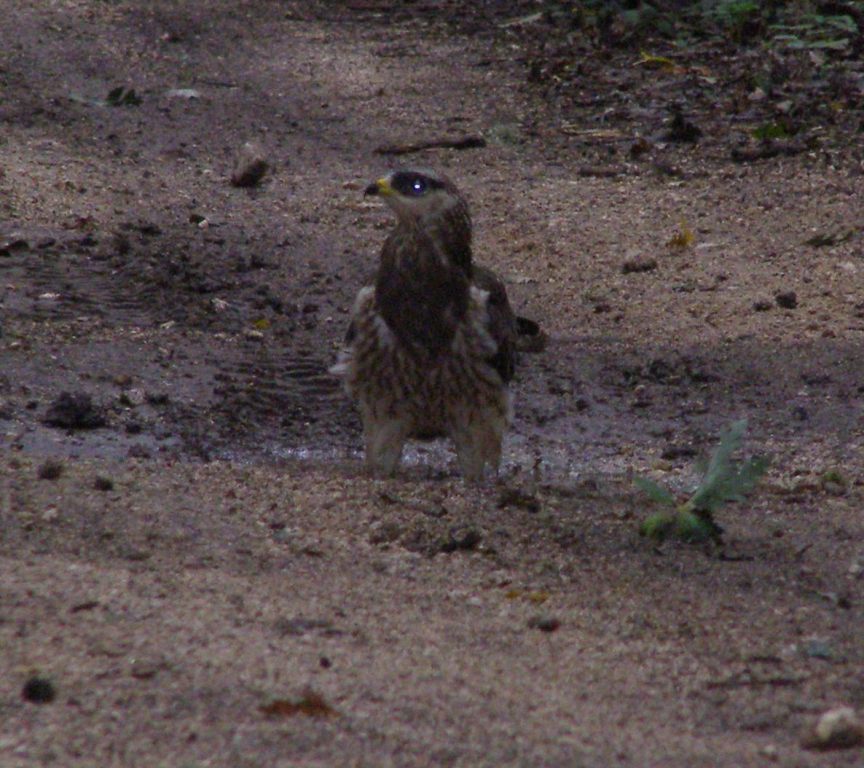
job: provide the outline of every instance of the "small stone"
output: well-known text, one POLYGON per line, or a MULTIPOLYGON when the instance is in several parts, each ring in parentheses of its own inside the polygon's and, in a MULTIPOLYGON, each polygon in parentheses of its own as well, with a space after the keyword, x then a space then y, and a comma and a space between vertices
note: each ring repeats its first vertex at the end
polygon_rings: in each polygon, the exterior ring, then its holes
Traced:
POLYGON ((237 154, 231 178, 231 185, 239 187, 252 187, 259 184, 269 167, 266 157, 262 148, 254 142, 246 142, 237 154))
POLYGON ((811 639, 806 645, 804 651, 807 657, 825 660, 832 660, 835 654, 828 642, 820 639, 811 639))
POLYGON ((64 468, 63 463, 57 460, 52 459, 48 459, 38 468, 38 478, 45 480, 55 480, 62 476, 64 468))
POLYGON ((198 90, 190 88, 179 88, 168 90, 166 95, 170 98, 173 98, 185 100, 195 100, 200 99, 201 95, 198 90))
POLYGON ((560 621, 556 618, 552 616, 534 616, 529 619, 527 623, 528 627, 533 629, 537 629, 544 632, 550 633, 556 630, 560 627, 560 621))
POLYGON ((127 560, 133 562, 142 562, 148 560, 152 555, 151 551, 133 548, 129 548, 121 554, 127 560))
POLYGON ((146 680, 155 677, 160 670, 165 668, 165 663, 163 659, 137 658, 132 661, 130 672, 131 676, 140 680, 146 680))
POLYGON ((864 744, 864 725, 851 707, 840 707, 825 712, 814 725, 810 726, 804 734, 801 743, 805 748, 823 750, 851 748, 864 744))
POLYGON ((533 493, 517 488, 505 488, 499 495, 497 501, 497 508, 502 509, 509 507, 513 507, 520 508, 531 514, 538 513, 541 509, 541 502, 533 493))
POLYGON ((775 300, 778 306, 785 309, 795 309, 798 305, 797 294, 793 291, 786 292, 780 292, 775 295, 775 300))
POLYGON ((458 527, 450 530, 449 538, 441 543, 438 550, 443 553, 451 553, 462 550, 465 551, 472 551, 477 549, 482 540, 482 535, 478 530, 471 528, 464 528, 458 527))
POLYGON ((82 392, 76 393, 63 392, 58 397, 49 407, 43 421, 50 426, 71 430, 82 429, 92 429, 104 426, 106 422, 105 416, 100 408, 94 404, 90 395, 82 392))
POLYGON ((669 129, 664 135, 664 139, 668 141, 680 143, 696 143, 702 135, 702 130, 691 121, 684 116, 681 106, 676 104, 671 107, 672 118, 669 124, 669 129))
POLYGON ((56 688, 49 678, 34 676, 26 681, 21 694, 23 699, 32 703, 41 704, 50 703, 55 700, 57 693, 56 688))
POLYGON ((626 172, 623 166, 613 165, 606 166, 604 165, 584 165, 579 167, 578 171, 578 175, 582 177, 613 178, 626 172))
POLYGON ((146 398, 144 390, 139 388, 132 388, 120 394, 119 401, 122 405, 129 407, 136 407, 142 405, 145 401, 146 398))
POLYGON ((103 476, 97 476, 94 480, 94 489, 101 491, 109 491, 113 490, 114 486, 113 482, 110 478, 103 476))
POLYGON ((761 312, 768 311, 772 309, 773 305, 770 301, 764 300, 756 300, 752 306, 754 311, 761 312))
POLYGON ((766 92, 760 87, 756 87, 749 95, 748 93, 748 99, 753 102, 757 102, 765 100, 766 96, 766 92))
POLYGON ((658 266, 657 260, 651 257, 647 257, 643 255, 636 255, 626 260, 622 265, 621 270, 623 274, 643 273, 655 270, 658 266))

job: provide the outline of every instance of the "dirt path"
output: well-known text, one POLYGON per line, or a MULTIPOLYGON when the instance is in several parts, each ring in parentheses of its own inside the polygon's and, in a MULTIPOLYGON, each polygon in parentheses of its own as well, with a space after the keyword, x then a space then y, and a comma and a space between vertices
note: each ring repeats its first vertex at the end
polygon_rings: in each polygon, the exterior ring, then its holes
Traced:
POLYGON ((649 162, 593 137, 560 130, 567 119, 528 85, 518 48, 493 45, 485 35, 462 36, 432 12, 389 16, 373 4, 209 3, 2 3, 0 78, 0 428, 3 450, 0 480, 0 762, 3 766, 526 765, 642 766, 859 765, 861 749, 819 755, 798 745, 803 725, 834 704, 863 708, 862 533, 864 334, 860 148, 852 144, 754 164, 734 164, 716 148, 657 147, 649 162), (551 338, 546 353, 524 357, 516 385, 517 419, 507 443, 503 486, 464 488, 446 445, 412 450, 401 478, 382 482, 360 474, 358 420, 328 375, 356 289, 370 273, 390 219, 362 197, 363 185, 395 162, 374 152, 382 145, 482 133, 484 149, 424 151, 407 161, 448 171, 472 201, 479 258, 503 272, 518 309, 541 322, 551 338), (636 535, 645 510, 629 479, 636 471, 681 487, 692 480, 693 457, 712 446, 721 427, 746 415, 750 449, 772 454, 770 474, 751 504, 723 511, 727 558, 682 545, 653 548, 636 535), (89 393, 107 425, 93 430, 62 430, 43 422, 62 391, 89 393), (260 188, 245 191, 228 185, 234 154, 247 139, 261 143, 273 165, 260 188), (36 672, 56 683, 57 699, 43 707, 21 700, 21 687, 36 672), (322 695, 314 715, 267 716, 261 705, 322 695), (108 107, 105 96, 121 85, 142 103, 108 107), (686 249, 668 244, 684 221, 696 238, 686 249), (837 233, 836 244, 815 248, 807 239, 837 233))

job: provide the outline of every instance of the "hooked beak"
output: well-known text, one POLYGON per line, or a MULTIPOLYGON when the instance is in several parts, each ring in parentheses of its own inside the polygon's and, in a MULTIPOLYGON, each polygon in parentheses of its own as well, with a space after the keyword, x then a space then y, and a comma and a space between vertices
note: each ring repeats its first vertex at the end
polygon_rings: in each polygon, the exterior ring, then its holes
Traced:
POLYGON ((376 195, 387 196, 392 194, 393 190, 389 182, 389 177, 383 177, 372 183, 365 189, 364 196, 371 196, 376 195))

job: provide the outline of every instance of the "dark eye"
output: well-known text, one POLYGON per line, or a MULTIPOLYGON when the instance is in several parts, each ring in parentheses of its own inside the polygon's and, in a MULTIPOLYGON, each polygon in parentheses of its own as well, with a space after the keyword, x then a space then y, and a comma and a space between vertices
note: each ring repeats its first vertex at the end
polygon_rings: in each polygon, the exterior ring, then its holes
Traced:
POLYGON ((397 192, 404 196, 411 197, 422 197, 431 189, 435 188, 435 182, 423 174, 411 171, 401 171, 396 173, 392 176, 391 185, 397 192))

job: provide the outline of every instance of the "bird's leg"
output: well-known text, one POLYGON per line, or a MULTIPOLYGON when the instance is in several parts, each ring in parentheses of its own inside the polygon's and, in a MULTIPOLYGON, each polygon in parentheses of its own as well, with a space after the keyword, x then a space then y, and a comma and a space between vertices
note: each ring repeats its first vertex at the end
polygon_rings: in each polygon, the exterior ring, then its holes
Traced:
POLYGON ((496 428, 496 424, 476 421, 456 430, 452 434, 461 470, 466 480, 475 483, 483 482, 485 466, 487 462, 491 467, 496 478, 501 457, 502 430, 496 428))
POLYGON ((404 443, 407 437, 407 430, 402 420, 398 419, 381 420, 370 417, 364 419, 365 457, 366 463, 369 468, 390 475, 394 473, 400 461, 404 443))

